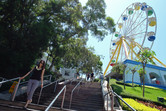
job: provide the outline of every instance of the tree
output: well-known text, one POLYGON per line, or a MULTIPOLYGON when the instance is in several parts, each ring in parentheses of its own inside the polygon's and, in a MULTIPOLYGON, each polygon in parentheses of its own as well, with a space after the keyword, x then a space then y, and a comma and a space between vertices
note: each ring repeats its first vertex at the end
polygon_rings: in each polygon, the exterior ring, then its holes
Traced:
POLYGON ((33 64, 35 64, 36 60, 37 59, 42 57, 42 52, 45 51, 48 45, 49 38, 51 34, 52 26, 48 20, 47 22, 44 18, 37 16, 42 12, 42 8, 45 6, 42 0, 2 0, 4 1, 0 1, 0 44, 1 56, 0 54, 1 77, 10 78, 17 77, 22 75, 28 71, 33 64))
POLYGON ((48 15, 47 18, 54 24, 55 24, 54 30, 54 34, 51 38, 50 44, 49 47, 51 47, 49 53, 50 51, 51 63, 50 70, 53 65, 59 64, 57 58, 62 57, 60 56, 66 55, 66 53, 62 48, 69 44, 70 46, 70 38, 78 38, 83 39, 81 38, 87 39, 89 32, 95 37, 99 40, 102 41, 104 38, 108 33, 112 33, 114 31, 113 28, 115 26, 114 21, 111 17, 106 17, 105 12, 105 5, 106 7, 104 0, 88 0, 86 6, 82 7, 81 3, 77 0, 63 0, 59 1, 49 1, 47 7, 46 6, 42 15, 48 15), (63 55, 61 55, 57 52, 63 52, 63 55))
POLYGON ((142 63, 143 71, 143 76, 142 74, 143 82, 143 96, 144 98, 144 93, 145 87, 144 89, 145 85, 145 75, 144 77, 145 73, 145 68, 148 62, 149 64, 149 62, 155 64, 153 60, 152 59, 155 54, 155 52, 151 50, 150 50, 147 48, 143 48, 140 53, 140 62, 142 63))
POLYGON ((128 66, 125 64, 121 63, 117 63, 112 67, 111 72, 114 72, 118 74, 123 74, 123 76, 124 88, 125 90, 125 68, 128 66))
POLYGON ((80 70, 84 73, 92 72, 92 70, 97 73, 101 71, 102 70, 101 65, 102 67, 102 62, 100 60, 100 56, 95 55, 94 53, 94 49, 90 47, 91 48, 84 47, 86 46, 85 41, 87 40, 81 39, 68 39, 71 40, 71 44, 67 44, 64 48, 66 53, 65 54, 62 58, 62 63, 64 66, 65 67, 74 68, 78 70, 80 70))
POLYGON ((29 70, 31 66, 35 64, 36 60, 42 57, 44 51, 49 53, 48 58, 52 65, 48 68, 50 70, 55 65, 57 69, 61 67, 62 60, 61 58, 66 54, 66 50, 62 48, 69 44, 70 44, 70 38, 74 38, 87 39, 89 32, 100 41, 103 40, 106 35, 113 32, 114 24, 115 26, 113 19, 110 17, 106 17, 105 12, 105 5, 104 0, 88 0, 87 5, 83 7, 78 0, 35 0, 4 0, 0 2, 0 47, 1 53, 0 57, 1 63, 0 62, 1 70, 1 77, 11 78, 20 76, 25 73, 29 70))
POLYGON ((136 71, 138 72, 140 77, 141 88, 142 90, 143 78, 143 74, 146 74, 146 72, 143 72, 143 68, 141 68, 138 70, 136 71))
POLYGON ((129 68, 130 69, 126 72, 128 73, 130 70, 132 73, 132 87, 133 87, 134 75, 137 70, 136 69, 137 65, 133 66, 135 67, 129 68))

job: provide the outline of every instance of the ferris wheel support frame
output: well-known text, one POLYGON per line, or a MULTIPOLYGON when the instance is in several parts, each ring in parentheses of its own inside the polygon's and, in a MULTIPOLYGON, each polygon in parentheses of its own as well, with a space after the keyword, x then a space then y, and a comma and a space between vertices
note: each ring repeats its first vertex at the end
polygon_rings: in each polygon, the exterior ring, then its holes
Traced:
POLYGON ((119 57, 120 51, 122 44, 122 38, 120 41, 120 45, 118 50, 118 54, 116 60, 116 64, 119 57))
POLYGON ((107 66, 103 75, 105 76, 106 73, 111 63, 111 62, 115 55, 118 48, 120 44, 121 43, 118 43, 116 48, 113 54, 113 55, 110 60, 107 66))
MULTIPOLYGON (((116 50, 114 49, 115 47, 111 50, 109 51, 112 51, 110 55, 110 59, 111 58, 107 66, 105 72, 104 70, 104 75, 105 75, 110 65, 112 66, 112 63, 117 63, 121 55, 121 57, 120 61, 131 58, 131 60, 135 60, 136 59, 140 60, 141 58, 139 52, 145 47, 144 43, 146 40, 144 39, 148 38, 145 36, 149 36, 148 40, 152 42, 150 48, 149 46, 150 51, 152 47, 153 46, 156 34, 157 28, 157 20, 155 11, 150 6, 145 3, 141 3, 137 2, 139 3, 134 3, 127 7, 121 15, 118 20, 117 25, 119 29, 119 31, 115 32, 115 37, 120 37, 117 39, 111 39, 111 43, 112 41, 116 46, 116 50), (131 37, 133 36, 139 38, 141 38, 143 42, 141 43, 137 42, 136 43, 134 38, 131 37), (136 4, 137 8, 135 8, 136 11, 127 13, 129 10, 129 8, 134 9, 134 8, 136 4), (149 28, 148 26, 152 26, 151 27, 155 26, 154 31, 149 28), (140 29, 138 32, 140 33, 136 33, 136 29, 140 29), (139 11, 138 11, 138 15, 136 12, 137 10, 142 10, 141 12, 139 11), (123 17, 123 20, 121 21, 120 18, 123 17), (143 12, 144 11, 146 12, 146 16, 143 12), (153 21, 152 20, 152 18, 155 18, 155 20, 153 21), (124 25, 125 29, 121 27, 124 25), (127 20, 128 19, 128 22, 123 22, 127 20), (151 33, 152 32, 155 33, 151 35, 151 33), (132 13, 133 15, 134 16, 130 16, 132 13), (155 14, 152 16, 150 15, 155 14), (150 23, 151 21, 152 21, 152 23, 150 23), (152 9, 147 9, 150 8, 152 9), (145 17, 144 19, 142 18, 145 17), (142 27, 145 26, 147 27, 142 27), (123 35, 120 34, 122 33, 123 35), (124 58, 122 57, 125 56, 124 58), (125 17, 129 17, 127 18, 125 17), (119 22, 120 20, 121 22, 119 22), (149 32, 150 30, 151 32, 149 32), (136 23, 138 24, 135 24, 136 23), (142 36, 139 36, 140 35, 142 36), (121 53, 122 52, 124 53, 121 53)), ((159 62, 162 66, 166 67, 166 65, 164 64, 158 59, 154 56, 150 59, 154 59, 159 62)), ((130 11, 134 11, 132 10, 130 10, 130 11)))
POLYGON ((125 50, 125 54, 128 60, 128 57, 129 59, 128 53, 125 42, 123 41, 125 40, 123 36, 122 38, 122 42, 125 50))
MULTIPOLYGON (((120 51, 122 44, 124 45, 126 43, 129 48, 130 48, 132 54, 133 52, 139 60, 140 58, 139 54, 136 53, 133 48, 133 45, 130 45, 126 40, 121 38, 117 43, 117 46, 113 54, 113 55, 110 60, 108 64, 106 69, 105 70, 104 75, 105 75, 112 61, 112 60, 114 57, 118 49, 118 54, 116 60, 117 58, 118 60, 120 52, 120 51), (123 42, 124 42, 124 43, 123 43, 123 42)), ((158 59, 154 56, 152 57, 159 62, 159 63, 165 67, 166 67, 166 65, 163 63, 158 59)), ((141 49, 141 45, 139 43, 135 42, 135 44, 137 47, 141 49)), ((117 59, 116 61, 117 64, 117 59)))

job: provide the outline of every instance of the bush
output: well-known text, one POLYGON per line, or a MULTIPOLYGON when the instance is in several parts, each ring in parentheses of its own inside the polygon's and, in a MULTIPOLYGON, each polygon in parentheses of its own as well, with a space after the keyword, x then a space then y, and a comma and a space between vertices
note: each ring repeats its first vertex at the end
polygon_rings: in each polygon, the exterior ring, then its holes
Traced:
POLYGON ((95 81, 93 82, 100 82, 100 79, 98 78, 93 80, 95 81))
MULTIPOLYGON (((160 111, 158 109, 145 106, 144 104, 139 103, 133 99, 129 98, 123 98, 124 102, 125 101, 132 107, 137 111, 160 111)), ((125 104, 121 101, 122 102, 120 102, 123 107, 123 109, 128 110, 126 111, 131 111, 131 109, 125 104)))

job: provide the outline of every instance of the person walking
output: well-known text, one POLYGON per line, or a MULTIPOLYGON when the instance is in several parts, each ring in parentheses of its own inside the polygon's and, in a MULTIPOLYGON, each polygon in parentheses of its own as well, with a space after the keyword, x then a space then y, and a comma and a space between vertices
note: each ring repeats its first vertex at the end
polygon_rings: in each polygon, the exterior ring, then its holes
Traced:
POLYGON ((32 98, 35 91, 39 84, 39 83, 41 79, 41 88, 43 88, 43 78, 45 70, 45 61, 41 60, 40 60, 39 64, 36 66, 26 74, 22 77, 20 77, 20 81, 21 80, 23 79, 31 73, 32 74, 28 82, 27 89, 27 101, 24 107, 22 108, 26 109, 28 105, 28 104, 32 102, 32 98))
POLYGON ((102 73, 100 76, 101 84, 103 84, 104 79, 104 75, 102 73))
POLYGON ((80 77, 80 75, 78 71, 76 74, 76 79, 79 79, 80 77))
POLYGON ((94 78, 94 73, 92 71, 91 76, 91 82, 93 82, 94 78))
POLYGON ((86 76, 87 76, 87 82, 89 80, 90 76, 90 74, 88 72, 86 76))

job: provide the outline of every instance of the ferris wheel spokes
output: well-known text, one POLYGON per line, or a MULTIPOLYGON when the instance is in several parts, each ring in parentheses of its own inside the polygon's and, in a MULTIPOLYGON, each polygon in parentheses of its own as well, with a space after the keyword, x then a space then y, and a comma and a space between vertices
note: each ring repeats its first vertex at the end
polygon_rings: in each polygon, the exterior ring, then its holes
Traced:
POLYGON ((131 33, 133 30, 134 30, 146 20, 146 17, 144 20, 139 23, 137 23, 139 24, 130 30, 129 31, 127 34, 131 33))
POLYGON ((128 6, 120 16, 115 27, 116 31, 112 36, 111 40, 110 49, 110 60, 108 65, 104 73, 105 76, 107 70, 108 70, 109 65, 114 64, 118 62, 124 62, 121 60, 125 60, 127 58, 132 60, 139 59, 139 53, 143 47, 147 47, 150 46, 150 48, 151 48, 154 42, 156 33, 156 15, 153 9, 145 3, 136 2, 128 6))
POLYGON ((129 24, 128 27, 129 30, 131 26, 132 27, 136 22, 138 18, 142 18, 143 14, 143 12, 140 12, 142 13, 135 15, 138 16, 134 18, 134 14, 133 17, 133 18, 131 21, 132 24, 129 24), (132 21, 134 20, 135 18, 135 21, 132 21))

